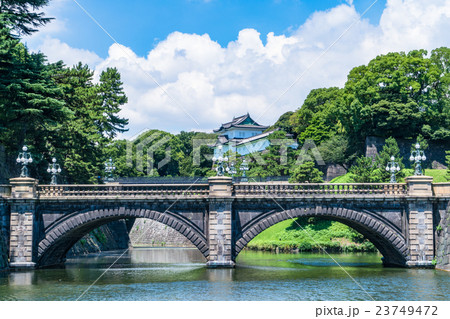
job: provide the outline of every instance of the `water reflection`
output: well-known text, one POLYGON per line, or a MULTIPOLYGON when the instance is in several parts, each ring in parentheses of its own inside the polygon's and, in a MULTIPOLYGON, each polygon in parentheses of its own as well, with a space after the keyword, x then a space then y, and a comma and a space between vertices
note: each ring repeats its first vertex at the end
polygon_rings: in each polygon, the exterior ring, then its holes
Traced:
POLYGON ((383 268, 378 254, 362 254, 332 255, 345 271, 326 255, 320 254, 274 254, 259 252, 244 251, 238 256, 236 269, 206 269, 205 259, 197 249, 156 248, 145 249, 131 249, 125 254, 121 251, 68 260, 65 269, 45 269, 28 272, 16 272, 0 274, 0 300, 76 300, 112 263, 117 261, 82 298, 88 300, 366 300, 370 299, 345 272, 349 273, 375 300, 449 300, 450 275, 442 271, 418 269, 383 268))
POLYGON ((12 286, 28 286, 33 284, 34 272, 32 271, 26 271, 22 272, 14 272, 10 274, 9 279, 9 285, 12 286))
POLYGON ((159 263, 172 264, 186 264, 199 263, 203 265, 206 261, 202 254, 199 252, 197 248, 154 248, 150 249, 142 248, 135 248, 130 250, 130 262, 133 264, 141 263, 142 264, 155 264, 159 263))

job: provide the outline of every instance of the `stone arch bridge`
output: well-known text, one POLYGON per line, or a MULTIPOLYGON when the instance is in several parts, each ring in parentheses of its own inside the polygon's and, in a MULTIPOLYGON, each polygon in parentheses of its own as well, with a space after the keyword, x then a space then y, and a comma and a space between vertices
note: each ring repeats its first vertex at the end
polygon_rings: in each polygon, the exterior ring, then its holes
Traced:
POLYGON ((0 209, 2 232, 8 234, 10 268, 46 267, 63 263, 67 252, 79 239, 92 230, 111 221, 129 218, 147 218, 155 220, 175 229, 188 238, 203 253, 209 267, 233 267, 235 258, 251 239, 267 228, 281 221, 301 216, 319 216, 344 223, 361 233, 375 245, 383 256, 383 264, 390 266, 413 267, 430 267, 435 256, 436 244, 436 226, 443 217, 447 218, 447 206, 450 200, 450 183, 432 184, 432 177, 417 176, 408 178, 406 183, 390 184, 291 184, 282 182, 260 183, 233 183, 230 177, 212 177, 205 184, 139 185, 108 184, 102 185, 38 185, 36 180, 29 178, 11 179, 9 185, 0 186, 0 209))

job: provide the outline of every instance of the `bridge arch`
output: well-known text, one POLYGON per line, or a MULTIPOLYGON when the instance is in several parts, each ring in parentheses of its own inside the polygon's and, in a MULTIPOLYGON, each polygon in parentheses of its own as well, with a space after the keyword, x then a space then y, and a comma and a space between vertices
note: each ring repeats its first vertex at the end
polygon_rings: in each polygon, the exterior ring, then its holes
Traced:
POLYGON ((187 219, 179 215, 167 211, 163 213, 157 211, 146 209, 134 209, 120 207, 116 208, 109 208, 71 213, 55 223, 45 231, 45 237, 38 244, 38 266, 42 267, 62 264, 65 260, 67 253, 72 246, 85 235, 96 228, 113 221, 128 218, 147 218, 164 224, 174 229, 183 235, 192 242, 192 244, 198 248, 206 259, 209 255, 209 250, 206 237, 198 227, 187 219))
POLYGON ((374 244, 383 256, 383 264, 391 266, 405 266, 406 262, 409 258, 409 249, 405 237, 398 228, 389 221, 383 217, 366 210, 361 211, 339 207, 314 206, 298 208, 282 211, 272 211, 262 214, 248 225, 246 225, 240 234, 235 237, 235 244, 234 257, 237 257, 240 252, 253 238, 266 229, 282 221, 298 217, 319 217, 340 222, 354 229, 363 235, 374 244))

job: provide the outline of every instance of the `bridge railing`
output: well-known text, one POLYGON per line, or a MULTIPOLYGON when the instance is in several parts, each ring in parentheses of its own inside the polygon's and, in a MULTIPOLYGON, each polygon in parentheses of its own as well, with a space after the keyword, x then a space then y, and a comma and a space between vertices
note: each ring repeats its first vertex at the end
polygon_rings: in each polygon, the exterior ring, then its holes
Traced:
POLYGON ((11 194, 11 186, 9 185, 0 185, 0 198, 3 197, 9 197, 11 194))
POLYGON ((209 184, 203 184, 186 185, 176 184, 158 184, 136 185, 129 184, 111 185, 106 184, 104 185, 39 185, 37 188, 37 193, 39 197, 123 197, 162 197, 166 196, 171 197, 181 196, 188 197, 203 197, 208 196, 209 190, 209 184))
POLYGON ((433 191, 433 195, 436 196, 440 197, 441 196, 445 196, 450 197, 450 182, 446 182, 448 183, 433 183, 432 185, 433 191))
POLYGON ((309 183, 297 184, 279 183, 281 184, 269 183, 265 184, 261 183, 242 183, 234 185, 234 192, 236 196, 264 196, 271 195, 276 197, 293 196, 324 195, 352 195, 356 196, 361 195, 398 196, 402 196, 407 194, 407 189, 406 184, 402 183, 390 184, 392 183, 348 183, 344 184, 326 183, 309 183))

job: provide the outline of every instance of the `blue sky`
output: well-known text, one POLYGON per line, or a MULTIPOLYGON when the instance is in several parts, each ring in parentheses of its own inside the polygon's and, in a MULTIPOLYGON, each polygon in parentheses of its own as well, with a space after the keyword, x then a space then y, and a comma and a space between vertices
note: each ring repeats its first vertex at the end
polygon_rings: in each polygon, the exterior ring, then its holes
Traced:
POLYGON ((31 50, 44 52, 51 63, 62 59, 69 67, 81 61, 95 70, 95 79, 106 67, 115 67, 120 71, 129 103, 123 107, 122 115, 130 119, 129 132, 123 136, 129 138, 146 129, 161 129, 175 133, 182 130, 210 131, 233 117, 249 112, 256 121, 266 125, 274 123, 284 112, 297 110, 312 89, 331 86, 344 87, 348 72, 354 67, 367 63, 378 55, 390 52, 423 49, 431 50, 443 46, 450 47, 450 0, 338 0, 312 1, 278 0, 241 1, 231 0, 155 0, 149 1, 75 0, 119 42, 114 43, 73 0, 51 0, 49 7, 43 10, 56 19, 32 36, 24 39, 31 50))
MULTIPOLYGON (((136 0, 127 2, 116 0, 77 0, 119 43, 131 47, 138 55, 144 55, 160 41, 166 38, 171 32, 178 31, 185 33, 209 34, 212 40, 225 47, 229 42, 235 40, 240 30, 247 28, 257 29, 263 35, 273 32, 277 35, 282 34, 288 34, 302 25, 313 12, 326 10, 346 2, 342 0, 309 1, 289 0, 208 0, 136 0)), ((70 28, 60 35, 60 39, 74 47, 80 47, 94 51, 102 57, 106 57, 111 40, 73 1, 69 1, 58 13, 58 19, 66 20, 70 28)), ((378 0, 365 16, 373 24, 377 25, 385 4, 385 0, 378 0)), ((375 0, 357 0, 352 3, 358 12, 363 13, 375 0)))

